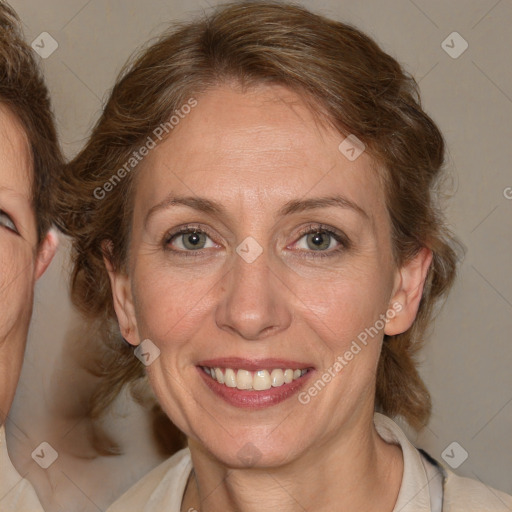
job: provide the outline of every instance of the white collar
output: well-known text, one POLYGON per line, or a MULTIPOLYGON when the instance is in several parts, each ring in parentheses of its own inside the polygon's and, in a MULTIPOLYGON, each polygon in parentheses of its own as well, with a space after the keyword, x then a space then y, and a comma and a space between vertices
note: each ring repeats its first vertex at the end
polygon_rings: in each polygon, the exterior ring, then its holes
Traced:
POLYGON ((429 481, 419 452, 409 441, 404 433, 394 421, 386 416, 379 413, 374 413, 374 423, 377 431, 381 438, 390 443, 399 445, 402 451, 404 464, 402 481, 398 497, 393 512, 431 512, 430 502, 429 481))
POLYGON ((0 426, 0 512, 44 512, 44 511, 31 484, 17 472, 12 463, 7 451, 4 426, 0 426))
MULTIPOLYGON (((109 508, 107 512, 123 512, 135 510, 143 512, 159 512, 164 509, 170 512, 179 512, 183 495, 192 466, 189 449, 185 447, 145 476, 122 496, 109 508)), ((377 432, 386 442, 399 445, 403 453, 404 468, 401 486, 393 512, 431 512, 428 478, 419 452, 409 441, 398 425, 391 419, 379 413, 375 413, 374 422, 377 432)))

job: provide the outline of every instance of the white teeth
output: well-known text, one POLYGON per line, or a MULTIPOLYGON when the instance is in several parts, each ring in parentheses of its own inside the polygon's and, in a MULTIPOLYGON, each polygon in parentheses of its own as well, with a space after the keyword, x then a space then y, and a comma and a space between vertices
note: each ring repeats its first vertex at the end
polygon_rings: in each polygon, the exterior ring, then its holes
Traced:
POLYGON ((270 371, 265 369, 254 372, 242 369, 235 370, 230 368, 223 369, 219 367, 213 368, 207 367, 203 367, 204 371, 212 378, 218 382, 232 388, 237 388, 240 390, 250 390, 261 391, 270 389, 273 387, 279 387, 301 377, 307 373, 308 369, 274 369, 270 371))
POLYGON ((292 382, 294 374, 293 370, 291 369, 286 369, 284 373, 284 381, 285 383, 289 383, 292 382))
POLYGON ((269 372, 266 370, 261 370, 256 372, 253 378, 252 386, 254 390, 266 390, 271 388, 271 381, 269 372))
POLYGON ((237 384, 237 388, 241 390, 247 390, 252 388, 252 376, 250 372, 246 370, 243 370, 239 369, 236 376, 237 384))
POLYGON ((278 387, 284 384, 284 372, 280 369, 273 369, 271 375, 270 374, 271 381, 271 385, 274 387, 278 387))
POLYGON ((227 368, 224 375, 225 385, 232 388, 237 387, 237 383, 236 376, 234 370, 227 368))
POLYGON ((215 368, 215 375, 216 379, 219 383, 224 384, 224 376, 220 368, 215 368))

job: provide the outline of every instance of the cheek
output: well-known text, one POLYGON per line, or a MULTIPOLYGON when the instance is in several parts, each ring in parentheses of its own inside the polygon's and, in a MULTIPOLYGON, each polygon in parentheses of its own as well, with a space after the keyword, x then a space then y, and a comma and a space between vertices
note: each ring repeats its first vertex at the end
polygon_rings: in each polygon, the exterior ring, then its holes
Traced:
POLYGON ((2 415, 4 411, 8 411, 12 402, 21 370, 25 347, 25 341, 24 337, 18 336, 10 337, 6 339, 3 338, 4 333, 2 329, 0 340, 0 426, 2 423, 2 415))
MULTIPOLYGON (((322 365, 316 380, 301 395, 303 403, 315 402, 318 412, 322 406, 331 413, 335 410, 351 410, 363 403, 370 403, 373 399, 377 367, 380 356, 385 320, 390 292, 389 282, 384 273, 367 268, 365 273, 344 273, 332 278, 329 283, 312 282, 299 284, 297 291, 303 305, 301 316, 309 332, 313 333, 308 349, 312 353, 321 355, 322 365), (319 380, 327 383, 325 393, 322 385, 314 384, 319 380)), ((339 418, 332 417, 334 428, 338 428, 339 418)))
POLYGON ((33 283, 32 279, 34 266, 34 262, 30 250, 8 241, 0 240, 0 307, 2 311, 0 318, 0 339, 2 339, 14 329, 28 329, 28 324, 32 307, 33 291, 33 283))
POLYGON ((2 420, 2 411, 8 410, 12 401, 21 368, 32 307, 33 295, 33 283, 31 279, 33 272, 33 262, 30 251, 25 251, 9 240, 1 239, 0 244, 0 307, 1 311, 0 320, 0 424, 2 420))
POLYGON ((132 285, 134 292, 134 302, 137 326, 141 339, 148 338, 158 345, 161 350, 165 350, 171 339, 173 346, 184 343, 201 327, 201 318, 211 309, 212 295, 212 290, 222 277, 217 274, 204 272, 201 276, 191 274, 186 270, 155 265, 150 259, 140 258, 134 271, 132 285))
POLYGON ((353 265, 340 272, 332 273, 325 279, 296 279, 294 286, 294 292, 299 299, 297 303, 302 305, 303 315, 321 338, 333 350, 343 350, 345 346, 358 337, 360 333, 373 326, 382 314, 386 312, 391 291, 392 282, 391 273, 386 267, 373 264, 371 265, 353 265))

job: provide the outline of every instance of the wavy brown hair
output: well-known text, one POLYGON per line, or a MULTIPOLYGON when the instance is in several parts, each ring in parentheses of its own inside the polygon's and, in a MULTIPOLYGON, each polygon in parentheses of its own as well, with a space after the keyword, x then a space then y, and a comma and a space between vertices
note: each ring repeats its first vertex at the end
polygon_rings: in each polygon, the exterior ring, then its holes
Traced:
POLYGON ((318 15, 293 4, 256 1, 227 4, 192 22, 175 26, 135 57, 122 73, 87 144, 69 165, 61 193, 60 214, 62 229, 73 237, 73 266, 71 289, 73 301, 86 316, 102 325, 101 348, 95 371, 103 377, 103 384, 95 395, 94 414, 100 414, 124 386, 144 377, 144 368, 133 355, 133 349, 120 337, 113 306, 109 279, 103 260, 102 242, 115 240, 108 257, 116 269, 124 269, 131 224, 134 169, 113 185, 105 197, 98 198, 98 191, 147 139, 154 130, 192 97, 200 99, 202 92, 224 83, 235 82, 245 88, 265 84, 280 84, 300 94, 316 115, 343 134, 354 134, 364 142, 373 160, 385 169, 383 180, 392 227, 393 249, 397 265, 403 264, 424 247, 432 249, 433 257, 416 320, 408 331, 396 336, 386 336, 378 368, 376 398, 377 407, 389 416, 401 415, 416 429, 427 421, 431 406, 429 394, 418 373, 414 357, 422 342, 437 302, 449 289, 455 274, 456 262, 452 236, 446 228, 436 198, 436 188, 442 173, 444 143, 440 131, 421 107, 417 84, 390 55, 386 53, 370 38, 354 27, 318 15))
POLYGON ((32 49, 24 40, 19 19, 14 11, 7 3, 0 1, 0 104, 7 106, 16 116, 21 123, 28 139, 33 167, 32 201, 36 219, 38 242, 41 243, 52 224, 54 215, 54 206, 55 179, 62 167, 63 159, 57 137, 48 90, 32 49))

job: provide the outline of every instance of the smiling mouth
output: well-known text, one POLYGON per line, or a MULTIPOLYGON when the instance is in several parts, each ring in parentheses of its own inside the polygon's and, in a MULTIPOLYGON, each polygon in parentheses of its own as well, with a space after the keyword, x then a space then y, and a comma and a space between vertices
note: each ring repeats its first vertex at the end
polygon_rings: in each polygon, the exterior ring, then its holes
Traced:
POLYGON ((237 388, 238 390, 253 391, 263 391, 283 386, 299 379, 309 372, 310 368, 298 369, 287 368, 283 369, 275 368, 271 370, 264 369, 255 371, 251 371, 243 369, 239 369, 216 367, 200 366, 201 370, 218 383, 230 388, 237 388))

